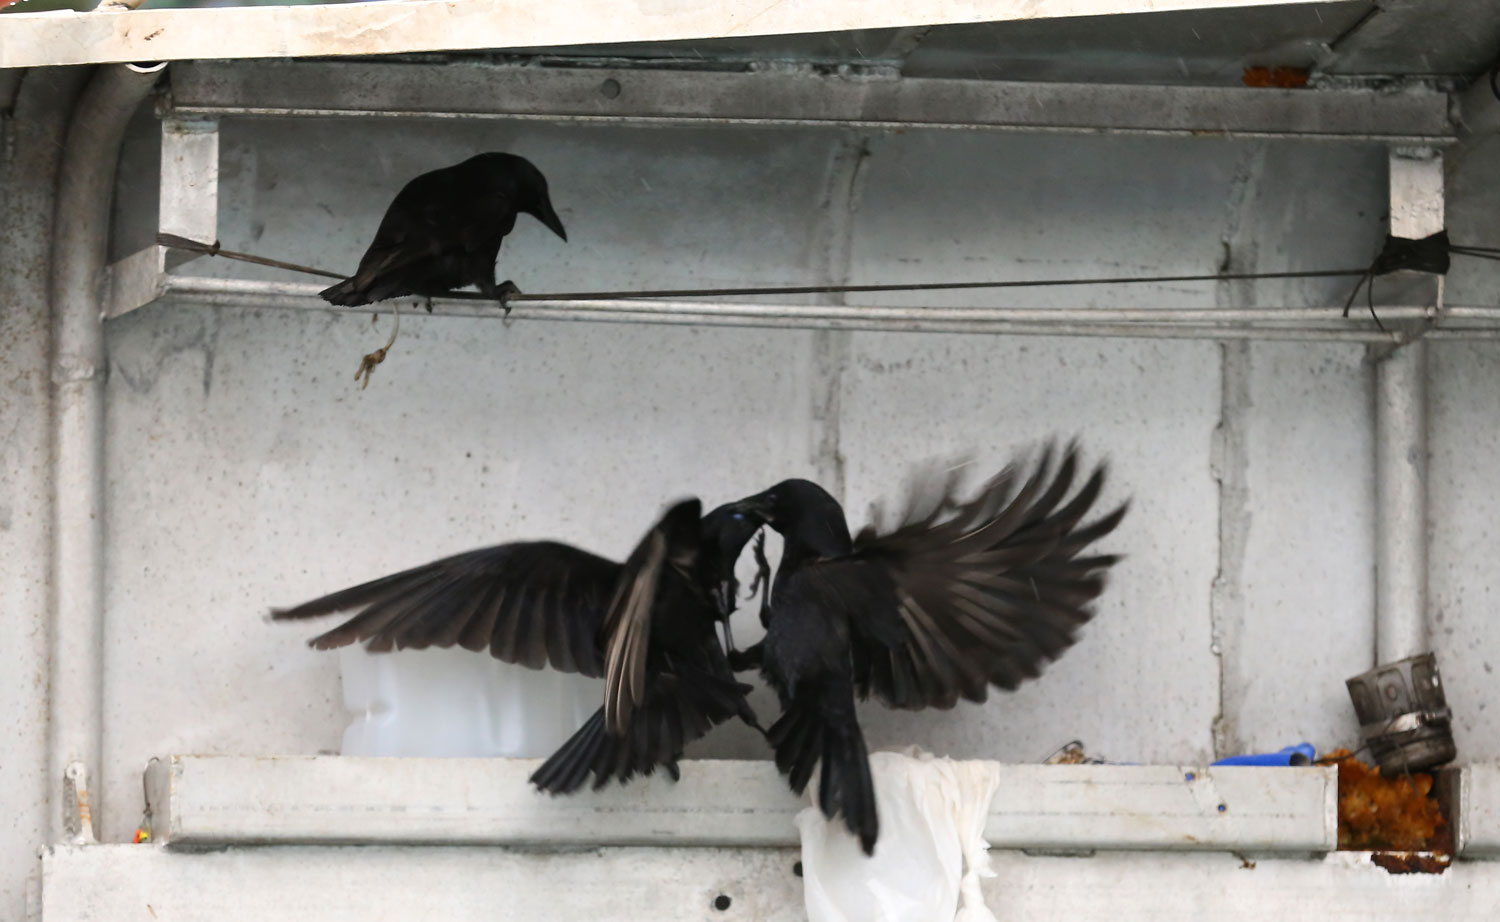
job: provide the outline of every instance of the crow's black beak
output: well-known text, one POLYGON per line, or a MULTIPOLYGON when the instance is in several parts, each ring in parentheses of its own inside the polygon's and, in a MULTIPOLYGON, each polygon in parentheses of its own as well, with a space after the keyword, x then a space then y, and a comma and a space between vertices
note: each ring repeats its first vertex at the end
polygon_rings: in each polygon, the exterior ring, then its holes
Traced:
POLYGON ((533 213, 533 215, 563 240, 567 241, 567 234, 563 225, 554 210, 548 198, 544 198, 533 213))
POLYGON ((732 504, 728 507, 734 516, 745 519, 760 525, 770 525, 773 517, 774 505, 771 499, 763 495, 758 495, 744 499, 732 504))

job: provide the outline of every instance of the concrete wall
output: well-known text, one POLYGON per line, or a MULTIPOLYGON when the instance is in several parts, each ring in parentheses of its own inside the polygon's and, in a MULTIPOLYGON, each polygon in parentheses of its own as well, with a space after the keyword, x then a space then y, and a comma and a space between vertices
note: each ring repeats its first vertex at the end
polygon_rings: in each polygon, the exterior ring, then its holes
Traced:
MULTIPOLYGON (((1500 666, 1500 621, 1494 614, 1499 603, 1500 507, 1493 474, 1500 447, 1500 343, 1446 343, 1431 354, 1429 497, 1430 566, 1433 646, 1442 664, 1445 689, 1454 710, 1455 739, 1461 753, 1500 759, 1500 707, 1491 708, 1497 687, 1495 669, 1500 666)), ((1500 241, 1500 186, 1493 181, 1500 166, 1500 139, 1490 138, 1471 143, 1448 158, 1448 225, 1454 242, 1500 241)), ((1454 304, 1494 304, 1500 301, 1500 262, 1458 259, 1448 283, 1448 295, 1454 304)))
MULTIPOLYGON (((344 722, 336 657, 306 650, 304 629, 266 624, 263 610, 481 543, 552 536, 621 556, 665 500, 690 492, 717 503, 792 475, 815 476, 841 494, 857 527, 871 501, 896 494, 911 463, 969 450, 988 468, 1048 436, 1079 435, 1089 456, 1111 461, 1110 500, 1132 497, 1132 512, 1109 545, 1128 554, 1080 645, 1021 692, 936 715, 863 711, 873 746, 915 743, 952 755, 1035 761, 1074 737, 1115 761, 1187 761, 1309 740, 1326 749, 1356 738, 1342 680, 1373 665, 1371 371, 1360 346, 780 331, 499 321, 403 315, 400 339, 366 391, 352 380, 360 356, 385 342, 389 319, 368 314, 155 306, 109 324, 105 837, 125 839, 138 820, 141 765, 164 752, 299 753, 337 750, 344 722)), ((864 137, 829 131, 560 128, 528 123, 226 122, 220 231, 225 246, 341 269, 354 265, 391 194, 410 176, 488 148, 527 154, 546 172, 571 241, 567 245, 526 217, 502 252, 500 271, 529 291, 838 280, 875 281, 1315 268, 1365 262, 1384 229, 1384 151, 1340 146, 928 132, 864 137)), ((1456 632, 1438 640, 1464 759, 1500 758, 1500 734, 1482 705, 1495 633, 1485 607, 1495 517, 1484 474, 1500 405, 1500 343, 1435 348, 1433 569, 1440 622, 1456 632)), ((1328 304, 1343 299, 1343 282, 1059 289, 923 297, 931 304, 1101 305, 1328 304)), ((116 229, 121 251, 150 236, 156 126, 144 120, 125 151, 116 229)), ((762 745, 735 726, 704 741, 693 754, 762 758, 762 745)), ((200 263, 192 271, 246 276, 262 270, 200 263)), ((755 639, 747 611, 737 639, 755 639)))

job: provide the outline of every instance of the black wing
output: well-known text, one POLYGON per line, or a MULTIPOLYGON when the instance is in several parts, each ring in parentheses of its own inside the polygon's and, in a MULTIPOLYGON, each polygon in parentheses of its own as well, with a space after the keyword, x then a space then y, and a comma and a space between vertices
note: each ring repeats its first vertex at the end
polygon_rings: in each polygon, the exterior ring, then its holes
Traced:
POLYGON ((1079 524, 1098 498, 1105 474, 1101 466, 1066 504, 1077 469, 1077 450, 1070 447, 1054 474, 1048 449, 1033 474, 1016 489, 1017 472, 1008 467, 965 504, 954 500, 956 483, 950 479, 937 494, 910 503, 903 524, 885 535, 868 528, 857 537, 853 557, 812 566, 825 596, 841 599, 849 618, 857 690, 898 708, 951 707, 960 699, 984 701, 990 684, 1009 690, 1040 674, 1043 663, 1056 658, 1076 641, 1074 631, 1092 617, 1090 605, 1104 589, 1106 571, 1119 559, 1109 555, 1080 556, 1090 544, 1111 532, 1124 517, 1125 504, 1088 525, 1079 524))
MULTIPOLYGON (((609 733, 620 736, 629 725, 631 714, 645 699, 652 617, 668 549, 668 537, 659 523, 641 541, 628 559, 611 601, 603 626, 604 659, 606 684, 604 709, 606 726, 609 733)), ((695 521, 697 501, 690 501, 695 521)))
POLYGON ((693 587, 691 574, 698 571, 701 523, 701 502, 695 498, 674 502, 656 524, 644 536, 625 563, 603 624, 605 679, 605 724, 609 734, 622 735, 631 722, 632 714, 643 704, 648 693, 648 658, 659 668, 665 664, 667 651, 699 648, 706 638, 716 651, 719 645, 711 626, 712 613, 707 598, 693 587), (657 618, 660 609, 664 620, 657 618))
POLYGON ((495 546, 453 556, 349 588, 291 608, 271 611, 275 620, 301 619, 361 608, 359 615, 309 642, 317 649, 329 649, 363 641, 371 652, 459 646, 472 651, 488 650, 496 659, 537 669, 549 664, 556 670, 600 678, 604 671, 598 635, 623 568, 619 564, 567 545, 554 542, 525 542, 495 546))

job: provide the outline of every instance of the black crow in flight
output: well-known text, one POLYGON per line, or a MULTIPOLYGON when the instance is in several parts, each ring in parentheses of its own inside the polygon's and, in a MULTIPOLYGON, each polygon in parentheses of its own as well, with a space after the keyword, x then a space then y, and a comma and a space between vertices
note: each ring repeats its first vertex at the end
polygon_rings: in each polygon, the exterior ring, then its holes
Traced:
POLYGON ((1077 466, 1076 451, 1070 448, 1054 476, 1048 450, 1032 476, 1018 486, 1015 469, 1004 470, 967 503, 956 501, 956 479, 932 480, 915 492, 900 526, 884 534, 868 527, 852 541, 842 508, 824 489, 806 480, 790 480, 720 510, 775 528, 785 541, 768 608, 762 611, 768 632, 762 642, 729 656, 735 670, 758 667, 779 696, 783 713, 768 732, 778 767, 800 794, 821 760, 818 804, 826 817, 842 817, 867 854, 873 853, 879 826, 865 743, 855 713, 855 699, 874 695, 888 706, 902 709, 951 708, 960 699, 983 702, 991 685, 1010 691, 1073 645, 1075 629, 1087 621, 1115 555, 1080 556, 1090 544, 1114 530, 1126 511, 1124 505, 1087 525, 1079 525, 1099 495, 1103 481, 1102 466, 1066 504, 1077 466))
POLYGON ((555 794, 577 791, 592 773, 596 788, 665 767, 675 780, 685 745, 736 715, 760 729, 744 695, 752 688, 735 680, 715 629, 733 608, 735 558, 760 525, 722 512, 700 519, 700 501, 691 499, 674 504, 646 535, 623 565, 565 544, 547 541, 510 543, 459 554, 334 593, 291 608, 271 611, 274 620, 299 619, 358 609, 358 615, 309 642, 316 649, 331 649, 362 641, 373 652, 458 646, 531 668, 546 667, 605 679, 605 704, 530 778, 537 787, 555 794))

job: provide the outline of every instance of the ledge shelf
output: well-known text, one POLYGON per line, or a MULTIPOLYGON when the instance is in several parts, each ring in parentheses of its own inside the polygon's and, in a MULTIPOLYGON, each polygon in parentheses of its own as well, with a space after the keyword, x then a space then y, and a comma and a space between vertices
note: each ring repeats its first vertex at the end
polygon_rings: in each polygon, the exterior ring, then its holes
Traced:
MULTIPOLYGON (((536 847, 621 846, 790 847, 799 843, 794 817, 806 804, 792 795, 770 761, 686 761, 677 784, 660 777, 554 798, 536 792, 526 781, 540 760, 486 759, 388 759, 323 756, 250 758, 178 756, 154 762, 147 773, 156 838, 171 846, 206 847, 277 844, 445 844, 536 847)), ((985 829, 992 847, 1060 851, 1140 849, 1312 853, 1336 848, 1336 771, 1327 767, 1282 768, 1085 765, 1006 765, 985 829)))

